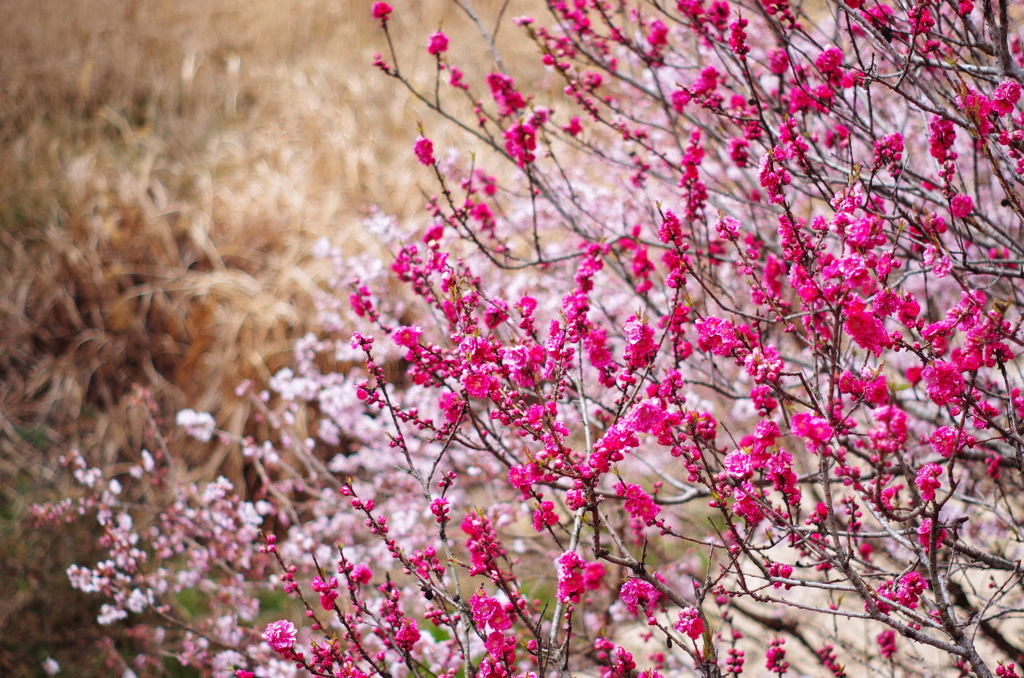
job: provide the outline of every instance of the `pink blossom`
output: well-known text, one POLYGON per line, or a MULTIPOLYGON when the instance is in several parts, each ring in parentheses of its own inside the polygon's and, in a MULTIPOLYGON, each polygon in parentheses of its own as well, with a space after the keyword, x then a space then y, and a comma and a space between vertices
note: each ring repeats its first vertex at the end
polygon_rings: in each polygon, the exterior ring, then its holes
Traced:
POLYGON ((649 44, 655 47, 667 45, 667 40, 668 28, 661 20, 655 20, 649 23, 647 40, 649 44))
POLYGON ((435 517, 436 523, 445 523, 449 520, 448 515, 450 511, 448 498, 439 497, 432 500, 430 506, 430 511, 435 517))
POLYGON ((292 650, 296 641, 297 629, 290 621, 284 620, 269 623, 263 634, 263 638, 274 651, 282 654, 292 650))
MULTIPOLYGON (((931 541, 931 534, 933 523, 931 518, 924 518, 917 530, 918 538, 918 542, 925 551, 929 553, 931 541)), ((936 545, 941 547, 947 535, 945 528, 940 528, 936 537, 936 545)))
POLYGON ((959 431, 948 426, 942 426, 937 429, 929 439, 934 452, 948 459, 960 452, 965 444, 973 444, 974 440, 974 436, 964 435, 959 431))
POLYGON ((956 137, 955 127, 953 122, 935 115, 931 119, 929 123, 929 152, 939 163, 943 163, 948 159, 956 159, 957 154, 951 150, 956 137))
POLYGON ((358 564, 353 569, 350 575, 350 579, 358 584, 364 585, 369 584, 373 576, 372 570, 364 564, 358 564))
POLYGON ((652 522, 661 510, 660 506, 656 505, 653 500, 639 485, 620 482, 616 487, 616 497, 625 498, 624 509, 634 518, 648 524, 652 522))
POLYGON ((428 53, 432 55, 439 55, 448 50, 449 40, 445 33, 441 31, 437 31, 430 36, 428 46, 428 53))
POLYGON ((575 551, 566 551, 558 558, 557 597, 563 602, 579 603, 581 594, 585 588, 585 568, 587 564, 575 551))
POLYGON ((888 629, 879 634, 876 638, 876 642, 878 643, 880 652, 885 659, 891 659, 896 652, 895 631, 888 629))
POLYGON ((783 646, 786 640, 782 638, 775 638, 770 641, 768 649, 766 653, 766 667, 770 672, 778 674, 781 676, 787 672, 790 666, 789 662, 785 660, 786 655, 786 651, 783 646))
POLYGON ((741 344, 736 335, 734 324, 730 321, 711 316, 697 321, 696 326, 698 330, 698 345, 702 351, 709 351, 715 355, 729 357, 741 344))
POLYGON ((816 449, 831 439, 834 433, 832 426, 824 419, 805 412, 800 412, 792 416, 792 432, 806 440, 812 449, 816 449))
POLYGON ((924 501, 931 501, 935 499, 936 491, 941 485, 941 481, 939 478, 943 473, 943 468, 937 464, 930 463, 924 465, 918 472, 915 483, 919 489, 921 496, 924 501))
POLYGON ((688 607, 679 611, 678 616, 678 621, 672 626, 676 631, 687 636, 691 639, 696 640, 702 636, 704 632, 704 624, 699 612, 695 607, 688 607))
POLYGON ((635 578, 629 578, 622 586, 620 592, 620 598, 626 606, 628 612, 634 616, 639 616, 638 606, 642 605, 649 608, 658 602, 660 595, 652 585, 643 579, 635 578))
POLYGON ((778 75, 782 75, 789 69, 790 63, 789 55, 785 49, 777 49, 769 52, 769 67, 772 73, 778 75))
POLYGON ((601 562, 587 562, 584 568, 583 577, 583 586, 585 590, 596 590, 602 585, 603 581, 607 574, 606 566, 601 562))
POLYGON ((1022 89, 1019 83, 1012 81, 1006 81, 998 86, 994 92, 992 101, 995 111, 1002 116, 1012 113, 1016 104, 1020 98, 1022 89))
POLYGON ((892 345, 892 340, 886 332, 883 324, 874 313, 868 310, 862 302, 856 300, 847 304, 845 308, 846 314, 846 330, 855 343, 878 356, 886 349, 892 345))
POLYGON ((654 340, 654 330, 645 322, 633 315, 627 322, 624 329, 627 342, 627 346, 624 357, 628 366, 633 369, 643 369, 657 350, 657 345, 654 340))
POLYGON ((973 211, 974 207, 973 199, 969 196, 963 194, 954 196, 951 200, 951 212, 954 217, 965 218, 973 211))
POLYGON ((644 433, 654 433, 657 428, 665 421, 668 415, 664 409, 654 401, 645 400, 638 403, 630 412, 625 419, 624 424, 627 429, 635 432, 644 433))
POLYGON ((478 398, 484 398, 488 396, 493 382, 493 378, 486 375, 478 374, 468 374, 461 380, 469 395, 478 398))
POLYGON ((402 326, 393 331, 392 336, 393 341, 399 346, 410 349, 415 348, 418 344, 418 339, 423 330, 417 326, 402 326))
POLYGON ((371 10, 373 18, 386 22, 392 11, 392 7, 385 2, 375 2, 372 6, 371 10))
POLYGON ((497 599, 487 596, 482 590, 478 590, 469 600, 474 623, 482 629, 487 626, 496 631, 502 631, 511 628, 512 622, 503 606, 497 599))
POLYGON ((521 121, 513 124, 504 132, 505 147, 511 157, 515 159, 518 166, 522 168, 536 160, 535 152, 537 127, 530 121, 521 121))
POLYGON ((437 162, 433 155, 433 146, 431 141, 425 137, 419 136, 415 142, 414 147, 414 152, 419 162, 424 165, 429 166, 433 165, 437 162))
POLYGON ((736 241, 741 227, 741 223, 731 216, 725 216, 716 223, 715 228, 717 233, 723 240, 736 241))
POLYGON ((960 370, 956 365, 943 361, 936 361, 921 372, 926 385, 926 391, 934 403, 940 406, 945 406, 957 400, 965 391, 965 380, 960 370))
POLYGON ((535 510, 533 518, 533 527, 536 532, 542 532, 545 527, 549 527, 558 524, 559 520, 558 516, 554 511, 554 503, 550 501, 542 501, 537 510, 535 510))
POLYGON ((841 66, 843 59, 843 54, 837 47, 829 47, 818 56, 815 63, 820 71, 827 74, 831 73, 841 66))
POLYGON ((395 634, 395 643, 398 648, 406 652, 411 651, 415 643, 419 641, 421 635, 416 621, 408 617, 404 617, 398 630, 395 634))
POLYGON ((500 73, 490 73, 486 79, 497 106, 499 116, 506 117, 526 107, 526 102, 522 95, 516 90, 513 78, 500 73))
MULTIPOLYGON (((770 576, 783 579, 788 579, 792 576, 793 570, 793 566, 784 563, 772 562, 768 568, 770 576)), ((785 586, 786 590, 790 589, 792 585, 781 582, 773 582, 773 588, 777 589, 785 586)))
POLYGON ((724 467, 727 473, 734 478, 745 479, 750 477, 754 471, 754 465, 751 456, 740 450, 735 450, 727 454, 723 462, 724 467))
POLYGON ((763 518, 763 509, 759 502, 760 497, 760 493, 749 481, 745 481, 740 487, 733 490, 733 496, 735 500, 731 507, 732 511, 743 518, 751 525, 755 525, 761 522, 763 518))

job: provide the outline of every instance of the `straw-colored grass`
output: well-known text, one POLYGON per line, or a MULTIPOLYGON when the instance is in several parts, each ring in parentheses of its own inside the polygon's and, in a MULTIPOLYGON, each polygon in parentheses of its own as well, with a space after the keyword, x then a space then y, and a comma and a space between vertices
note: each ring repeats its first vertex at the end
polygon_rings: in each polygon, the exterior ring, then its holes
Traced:
MULTIPOLYGON (((411 160, 411 144, 421 115, 441 149, 462 136, 427 114, 400 88, 369 65, 384 43, 366 0, 38 0, 0 4, 0 629, 0 675, 40 675, 39 662, 52 652, 75 675, 109 675, 91 650, 102 633, 87 622, 96 612, 68 586, 63 571, 75 558, 89 559, 90 532, 37 529, 26 521, 26 506, 68 490, 56 471, 58 455, 77 446, 98 466, 133 460, 147 441, 135 394, 146 388, 167 416, 183 406, 212 411, 224 429, 243 433, 250 410, 232 391, 244 377, 262 382, 288 362, 289 340, 309 329, 309 294, 327 274, 309 255, 310 245, 323 234, 357 248, 370 242, 357 225, 366 205, 374 204, 405 219, 421 207, 430 177, 411 160)), ((426 0, 397 6, 392 26, 402 60, 424 83, 433 72, 424 48, 427 32, 442 21, 457 55, 471 55, 478 71, 490 67, 475 28, 447 0, 426 0)), ((171 439, 172 447, 198 479, 221 473, 243 482, 242 461, 229 448, 190 450, 185 440, 171 439)), ((481 15, 492 16, 499 4, 482 2, 481 15)), ((516 60, 516 46, 506 41, 505 52, 516 60)))

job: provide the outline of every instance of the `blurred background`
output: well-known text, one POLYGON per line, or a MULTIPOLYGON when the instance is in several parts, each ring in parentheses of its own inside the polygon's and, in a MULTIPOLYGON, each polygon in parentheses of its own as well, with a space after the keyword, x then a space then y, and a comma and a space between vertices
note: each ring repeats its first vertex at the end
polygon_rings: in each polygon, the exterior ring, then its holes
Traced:
MULTIPOLYGON (((100 627, 94 622, 101 600, 70 589, 65 572, 69 563, 95 562, 94 531, 86 521, 61 529, 37 525, 28 512, 34 502, 56 500, 73 490, 57 459, 77 447, 93 465, 109 467, 137 461, 146 428, 140 398, 153 399, 166 429, 183 406, 212 412, 223 429, 244 434, 251 416, 248 404, 232 394, 241 379, 265 380, 290 361, 290 341, 312 328, 311 296, 329 273, 309 252, 322 235, 354 249, 374 245, 359 223, 371 204, 411 225, 433 184, 410 150, 420 122, 441 152, 466 140, 371 65, 374 53, 387 52, 384 36, 370 14, 370 0, 36 0, 0 2, 0 676, 42 676, 41 661, 53 655, 68 676, 113 676, 103 657, 131 646, 130 630, 100 627)), ((494 65, 477 30, 450 0, 417 0, 395 4, 391 28, 403 69, 415 83, 432 85, 435 69, 425 49, 428 34, 442 25, 452 40, 451 55, 472 82, 494 65)), ((230 446, 191 448, 186 440, 172 434, 168 445, 197 481, 224 474, 244 488, 243 460, 230 446)), ((511 2, 498 40, 511 72, 539 85, 544 72, 524 62, 534 51, 509 22, 531 3, 511 2)), ((504 4, 480 0, 477 12, 492 27, 504 4)), ((451 110, 470 113, 463 98, 451 110)))

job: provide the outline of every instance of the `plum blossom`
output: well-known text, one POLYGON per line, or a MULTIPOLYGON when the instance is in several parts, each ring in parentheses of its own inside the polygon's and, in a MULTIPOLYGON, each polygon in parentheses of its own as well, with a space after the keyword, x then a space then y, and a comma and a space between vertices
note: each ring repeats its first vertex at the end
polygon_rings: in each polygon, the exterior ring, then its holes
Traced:
POLYGON ((478 590, 469 600, 474 622, 482 628, 488 627, 496 631, 503 631, 511 628, 512 622, 503 605, 496 599, 485 594, 482 590, 478 590))
POLYGON ((955 217, 962 218, 966 217, 973 211, 974 207, 973 199, 969 196, 965 195, 956 195, 951 200, 951 212, 955 217))
MULTIPOLYGON (((587 582, 585 578, 588 566, 580 556, 573 551, 567 551, 558 558, 558 572, 557 593, 558 599, 564 602, 578 603, 587 582)), ((591 581, 594 575, 591 574, 591 581)))
POLYGON ((620 598, 625 605, 629 613, 635 617, 639 615, 638 606, 642 605, 649 608, 658 602, 660 595, 654 587, 649 583, 641 579, 635 578, 629 578, 622 586, 620 592, 620 598))
POLYGON ((955 364, 943 361, 936 361, 931 365, 927 366, 921 373, 925 383, 928 395, 936 405, 943 406, 950 404, 957 400, 965 391, 966 383, 961 371, 955 364))
POLYGON ((438 31, 429 36, 428 53, 432 55, 439 55, 447 51, 449 43, 449 39, 443 31, 438 31))
POLYGON ((414 152, 417 159, 421 164, 428 166, 434 165, 437 161, 433 154, 433 145, 430 140, 420 135, 416 140, 414 144, 414 152))
POLYGON ((616 487, 616 496, 625 498, 624 508, 632 517, 649 525, 661 511, 661 507, 655 504, 653 500, 639 485, 620 482, 616 487))
POLYGON ((269 624, 263 634, 263 638, 274 651, 282 654, 292 650, 295 644, 297 635, 297 630, 294 624, 286 620, 280 620, 269 624))
POLYGON ((831 439, 834 434, 834 429, 826 420, 806 412, 801 412, 794 415, 792 419, 792 432, 805 439, 810 449, 816 451, 831 439))
POLYGON ((176 414, 176 423, 180 426, 184 428, 189 435, 202 442, 208 442, 212 437, 216 427, 216 423, 212 415, 206 412, 197 412, 191 409, 183 409, 176 414))
POLYGON ((652 433, 667 419, 667 413, 657 402, 649 400, 645 400, 638 403, 625 418, 625 427, 629 430, 640 433, 652 433))
POLYGON ((678 621, 672 626, 676 631, 687 636, 692 640, 696 640, 702 636, 704 632, 704 624, 699 612, 695 607, 688 607, 679 611, 678 616, 678 621))
POLYGON ((731 477, 742 479, 748 478, 753 474, 755 467, 752 457, 742 450, 733 450, 724 459, 723 464, 726 471, 731 477))
POLYGON ((924 501, 931 501, 935 499, 936 491, 941 485, 940 477, 944 471, 942 467, 937 464, 931 463, 924 465, 918 472, 915 483, 919 489, 921 496, 924 501))

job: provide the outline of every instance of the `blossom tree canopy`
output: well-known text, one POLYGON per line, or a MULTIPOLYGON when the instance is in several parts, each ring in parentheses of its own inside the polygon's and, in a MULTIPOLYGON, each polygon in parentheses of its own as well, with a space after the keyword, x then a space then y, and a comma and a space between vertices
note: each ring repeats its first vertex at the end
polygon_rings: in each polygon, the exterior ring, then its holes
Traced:
MULTIPOLYGON (((834 0, 815 8, 786 0, 680 0, 676 3, 548 0, 546 16, 519 16, 506 30, 541 60, 560 95, 508 73, 495 48, 490 71, 475 83, 455 60, 457 42, 442 30, 423 36, 424 64, 436 71, 436 88, 423 91, 392 48, 394 17, 416 8, 373 3, 383 53, 374 60, 384 82, 407 89, 439 119, 466 132, 465 148, 443 148, 426 123, 407 158, 433 186, 420 232, 407 234, 377 213, 366 224, 390 253, 386 260, 319 245, 339 274, 319 302, 323 331, 296 343, 294 368, 276 375, 267 394, 251 394, 274 433, 266 441, 238 440, 259 481, 258 497, 244 502, 227 481, 180 487, 151 529, 135 529, 130 500, 79 456, 68 460, 101 518, 110 560, 68 570, 74 586, 108 596, 105 624, 148 610, 173 618, 166 596, 194 587, 211 593, 210 615, 161 640, 196 665, 230 664, 228 675, 260 675, 275 661, 316 676, 527 678, 584 674, 605 677, 779 673, 1015 676, 1024 655, 1020 485, 1024 482, 1024 376, 1020 368, 1024 248, 1024 116, 1019 102, 1024 71, 1016 8, 1008 2, 834 0), (258 609, 261 586, 285 592, 300 613, 266 624, 258 609), (307 439, 296 424, 305 415, 316 419, 307 439)), ((168 458, 150 452, 131 478, 173 484, 168 458)), ((188 410, 178 420, 196 436, 218 435, 207 418, 188 410)), ((459 3, 493 49, 496 41, 469 4, 459 3)), ((70 503, 38 509, 57 519, 75 508, 70 503)))

